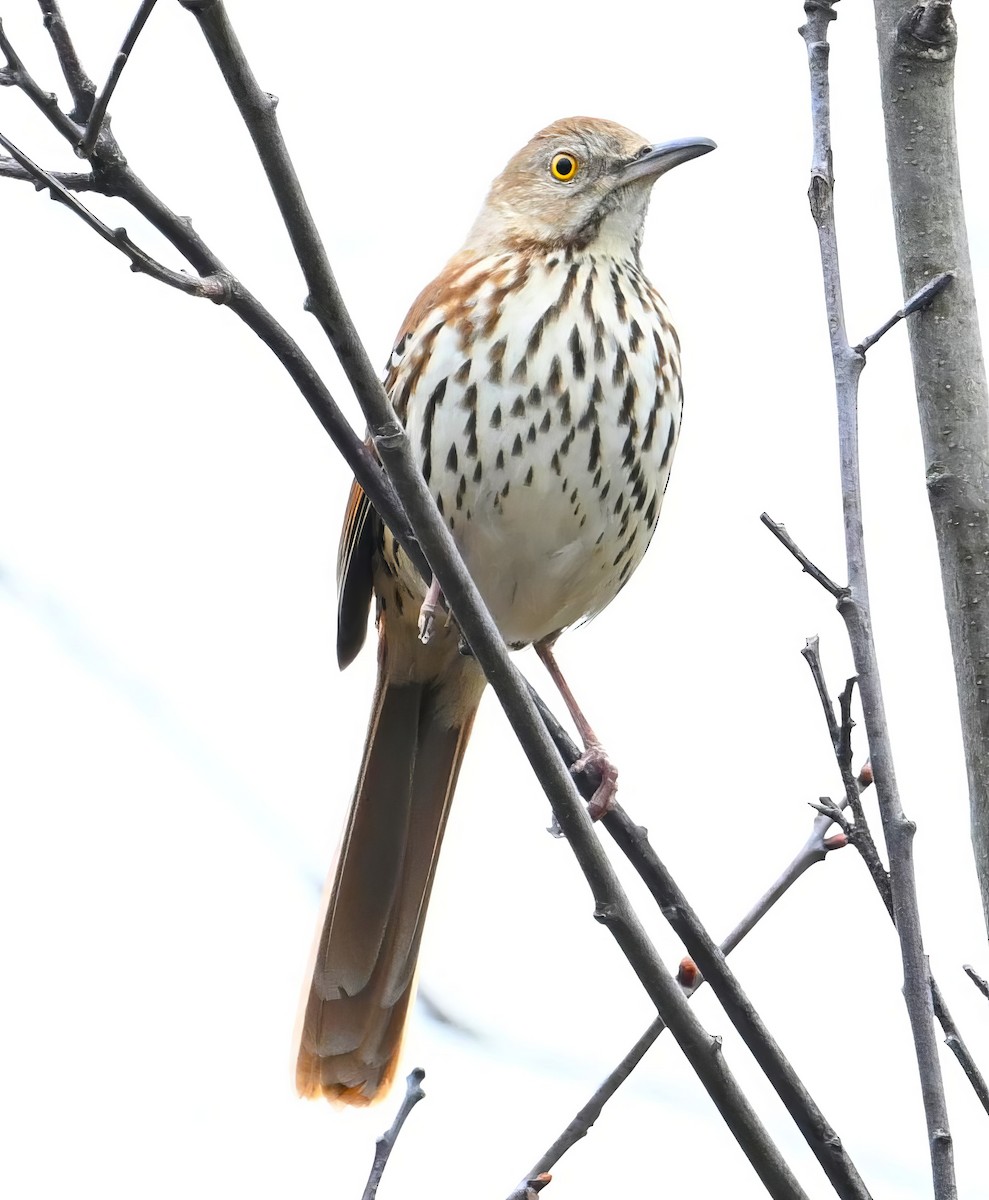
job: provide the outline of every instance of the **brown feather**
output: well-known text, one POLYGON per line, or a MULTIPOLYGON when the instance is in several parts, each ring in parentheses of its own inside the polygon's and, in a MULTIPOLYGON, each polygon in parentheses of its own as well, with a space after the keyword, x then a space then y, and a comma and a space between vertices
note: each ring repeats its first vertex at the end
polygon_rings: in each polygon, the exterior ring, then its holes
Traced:
POLYGON ((352 485, 345 514, 338 552, 337 570, 338 590, 337 655, 339 668, 344 670, 354 659, 365 643, 373 588, 373 560, 375 533, 371 505, 359 483, 355 480, 352 485))
POLYGON ((303 1015, 296 1077, 299 1094, 359 1105, 368 1104, 385 1089, 394 1075, 411 998, 424 919, 453 792, 484 681, 475 661, 457 656, 456 647, 447 645, 441 675, 410 681, 406 670, 402 630, 396 630, 397 653, 390 653, 383 626, 377 690, 358 783, 328 895, 320 935, 314 951, 311 983, 303 1015))

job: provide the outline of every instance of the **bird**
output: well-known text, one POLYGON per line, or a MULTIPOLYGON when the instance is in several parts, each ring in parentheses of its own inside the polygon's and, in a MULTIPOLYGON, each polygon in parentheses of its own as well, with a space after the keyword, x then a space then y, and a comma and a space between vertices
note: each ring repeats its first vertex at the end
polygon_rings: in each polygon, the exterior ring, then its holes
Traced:
MULTIPOLYGON (((601 612, 627 583, 647 549, 658 519, 680 428, 683 398, 679 341, 665 303, 644 273, 639 252, 652 186, 667 171, 716 148, 709 138, 688 138, 656 145, 609 119, 575 117, 556 121, 536 134, 498 174, 461 249, 415 300, 397 337, 383 381, 434 499, 507 646, 534 646, 571 710, 586 749, 574 769, 591 768, 602 781, 590 808, 599 816, 613 796, 616 772, 568 688, 552 646, 564 630, 601 612)), ((358 779, 326 897, 301 1013, 296 1080, 299 1095, 363 1106, 385 1094, 396 1071, 415 980, 424 920, 451 799, 486 679, 464 646, 435 581, 428 587, 354 481, 347 506, 338 556, 337 657, 344 669, 365 643, 373 599, 378 637, 377 685, 358 779)))

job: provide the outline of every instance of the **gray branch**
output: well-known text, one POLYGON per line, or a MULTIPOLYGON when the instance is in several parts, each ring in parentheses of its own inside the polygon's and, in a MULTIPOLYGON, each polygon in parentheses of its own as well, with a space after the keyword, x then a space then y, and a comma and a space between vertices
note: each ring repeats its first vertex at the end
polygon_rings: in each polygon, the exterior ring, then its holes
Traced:
POLYGON ((421 1085, 426 1073, 420 1068, 414 1068, 407 1077, 404 1097, 391 1126, 377 1141, 369 1177, 361 1200, 375 1200, 383 1174, 395 1145, 408 1117, 415 1105, 426 1096, 421 1085))
MULTIPOLYGON (((830 107, 828 23, 836 17, 832 3, 821 0, 805 0, 807 20, 801 30, 808 52, 812 114, 813 148, 809 201, 818 233, 838 409, 840 465, 849 592, 837 602, 846 625, 858 679, 881 817, 889 857, 893 910, 904 973, 903 988, 915 1049, 927 1127, 936 1200, 955 1200, 957 1194, 952 1147, 918 907, 912 846, 915 827, 903 812, 898 791, 872 633, 864 541, 857 423, 858 381, 866 359, 850 345, 845 328, 834 215, 830 107)), ((943 304, 945 293, 934 302, 943 304)))
POLYGON ((973 845, 987 926, 989 930, 989 522, 989 401, 960 182, 954 115, 953 78, 957 35, 950 4, 944 0, 875 0, 881 86, 896 237, 904 294, 908 296, 940 270, 951 270, 955 282, 922 313, 907 323, 925 458, 927 487, 940 558, 943 590, 953 657, 969 789, 973 845))
POLYGON ((88 119, 85 131, 78 147, 78 153, 85 158, 91 153, 102 130, 109 103, 140 34, 157 0, 142 0, 141 6, 130 26, 119 51, 115 58, 106 82, 93 107, 88 119))

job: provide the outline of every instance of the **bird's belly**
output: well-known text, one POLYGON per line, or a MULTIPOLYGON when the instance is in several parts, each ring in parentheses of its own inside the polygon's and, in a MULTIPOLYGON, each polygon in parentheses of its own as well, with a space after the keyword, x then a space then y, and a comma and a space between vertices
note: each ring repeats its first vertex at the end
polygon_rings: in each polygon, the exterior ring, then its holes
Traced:
POLYGON ((499 629, 510 644, 534 643, 604 608, 624 585, 644 554, 657 520, 679 427, 681 398, 676 342, 657 297, 643 280, 619 273, 606 289, 586 289, 591 300, 561 306, 559 297, 581 297, 594 262, 568 267, 561 263, 555 287, 524 288, 512 306, 512 320, 500 320, 486 336, 484 308, 475 315, 473 329, 443 327, 433 336, 428 361, 420 365, 407 405, 407 427, 432 492, 499 629))

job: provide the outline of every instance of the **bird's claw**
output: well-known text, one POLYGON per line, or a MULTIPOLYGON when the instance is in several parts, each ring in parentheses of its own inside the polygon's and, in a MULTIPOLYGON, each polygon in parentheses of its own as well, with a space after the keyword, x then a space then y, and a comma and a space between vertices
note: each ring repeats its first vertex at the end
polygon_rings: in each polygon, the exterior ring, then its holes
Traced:
POLYGON ((421 643, 426 646, 431 639, 435 628, 435 616, 437 605, 424 602, 421 606, 418 621, 418 636, 421 643))
POLYGON ((587 806, 588 814, 592 821, 597 821, 613 807, 617 790, 618 771, 603 746, 597 742, 591 742, 585 747, 585 751, 569 768, 574 776, 584 774, 590 778, 598 780, 596 789, 587 806))
POLYGON ((418 620, 418 636, 421 643, 427 646, 435 631, 437 609, 443 601, 442 590, 435 576, 430 584, 425 597, 420 608, 418 620))

